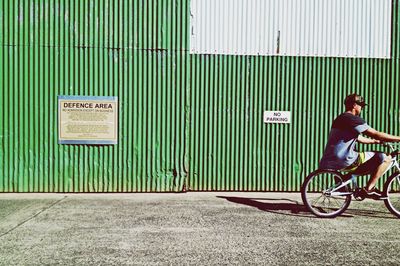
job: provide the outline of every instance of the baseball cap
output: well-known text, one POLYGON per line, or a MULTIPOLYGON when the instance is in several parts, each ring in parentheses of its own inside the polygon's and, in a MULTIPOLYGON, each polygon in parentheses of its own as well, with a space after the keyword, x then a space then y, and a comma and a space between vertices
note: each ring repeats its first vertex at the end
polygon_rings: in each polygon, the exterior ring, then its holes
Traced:
POLYGON ((344 103, 346 106, 351 105, 355 103, 363 107, 365 107, 367 105, 363 97, 359 95, 354 93, 355 94, 348 95, 345 100, 344 103))

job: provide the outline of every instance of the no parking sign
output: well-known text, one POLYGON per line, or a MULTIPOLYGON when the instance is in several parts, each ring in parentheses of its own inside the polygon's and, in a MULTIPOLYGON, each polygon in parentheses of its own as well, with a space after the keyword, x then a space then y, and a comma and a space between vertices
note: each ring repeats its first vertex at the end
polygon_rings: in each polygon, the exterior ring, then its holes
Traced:
POLYGON ((279 123, 290 124, 291 122, 291 112, 289 111, 264 111, 264 123, 279 123))

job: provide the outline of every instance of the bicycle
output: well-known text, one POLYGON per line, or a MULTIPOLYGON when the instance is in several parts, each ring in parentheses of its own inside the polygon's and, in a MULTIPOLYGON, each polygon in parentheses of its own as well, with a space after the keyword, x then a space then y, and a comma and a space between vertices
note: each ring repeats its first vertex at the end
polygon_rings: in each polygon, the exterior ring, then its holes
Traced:
MULTIPOLYGON (((346 211, 349 206, 353 196, 355 200, 361 201, 365 199, 361 193, 361 188, 357 183, 357 175, 350 174, 350 178, 346 179, 344 174, 336 170, 324 169, 318 169, 307 176, 301 188, 301 194, 303 202, 309 211, 318 217, 325 218, 334 218, 346 211)), ((390 176, 384 184, 383 194, 388 198, 384 200, 385 205, 391 213, 400 218, 400 168, 398 159, 399 151, 396 144, 392 143, 383 143, 382 145, 389 148, 392 161, 390 166, 385 173, 394 168, 395 171, 390 176)))

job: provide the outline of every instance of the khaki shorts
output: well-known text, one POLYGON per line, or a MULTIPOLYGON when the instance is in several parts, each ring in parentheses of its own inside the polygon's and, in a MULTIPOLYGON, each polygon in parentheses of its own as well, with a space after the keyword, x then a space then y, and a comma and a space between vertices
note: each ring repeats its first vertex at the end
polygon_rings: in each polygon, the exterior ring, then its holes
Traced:
POLYGON ((375 172, 379 165, 383 163, 386 157, 386 154, 381 152, 360 152, 358 157, 356 161, 351 165, 341 170, 341 171, 361 175, 371 174, 375 172))

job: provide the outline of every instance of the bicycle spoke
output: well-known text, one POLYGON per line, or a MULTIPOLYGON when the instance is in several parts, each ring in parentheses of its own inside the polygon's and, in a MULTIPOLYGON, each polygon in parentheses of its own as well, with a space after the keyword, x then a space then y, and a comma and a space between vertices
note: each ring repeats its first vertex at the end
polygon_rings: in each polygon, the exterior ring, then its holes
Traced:
POLYGON ((396 183, 394 182, 398 183, 397 184, 397 188, 399 188, 400 186, 400 177, 398 177, 394 179, 396 180, 392 182, 396 183), (398 182, 396 182, 396 181, 397 181, 398 182))
POLYGON ((392 179, 388 181, 387 194, 388 192, 388 198, 385 202, 386 207, 395 215, 400 218, 400 176, 397 176, 392 179))
POLYGON ((320 185, 319 180, 315 180, 314 185, 313 183, 314 187, 314 190, 318 192, 322 191, 322 185, 320 185))
POLYGON ((324 205, 324 210, 326 214, 328 212, 326 210, 332 209, 329 207, 330 205, 330 198, 326 197, 324 199, 324 203, 323 201, 324 205), (327 205, 328 203, 329 205, 327 205))
POLYGON ((319 202, 318 201, 324 196, 322 195, 320 196, 311 202, 312 203, 314 203, 311 205, 317 205, 315 204, 319 202))
MULTIPOLYGON (((302 193, 303 197, 306 198, 305 203, 308 209, 312 212, 318 216, 323 217, 332 217, 336 216, 344 211, 348 206, 350 202, 351 198, 351 194, 343 195, 334 195, 336 196, 331 195, 332 190, 338 192, 337 187, 342 183, 340 182, 341 178, 340 176, 331 171, 320 171, 309 177, 302 193)), ((340 190, 342 192, 347 192, 347 186, 343 186, 340 190)))
MULTIPOLYGON (((343 204, 339 202, 337 198, 336 197, 332 197, 332 199, 336 202, 338 207, 341 207, 343 204)), ((341 200, 343 200, 342 198, 341 200)))

